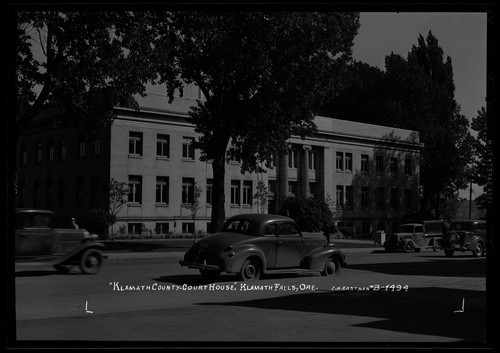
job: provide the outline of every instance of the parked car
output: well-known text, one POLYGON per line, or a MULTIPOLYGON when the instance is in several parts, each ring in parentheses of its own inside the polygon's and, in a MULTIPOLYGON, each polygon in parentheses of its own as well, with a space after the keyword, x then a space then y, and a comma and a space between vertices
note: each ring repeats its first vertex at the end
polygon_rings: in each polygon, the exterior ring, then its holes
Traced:
POLYGON ((63 229, 54 227, 54 213, 48 210, 34 209, 16 209, 15 250, 15 258, 16 262, 45 262, 51 265, 57 270, 61 272, 68 272, 72 266, 77 265, 84 274, 94 274, 99 271, 103 262, 103 256, 104 244, 97 241, 98 237, 96 234, 90 234, 84 229, 63 229))
POLYGON ((391 235, 384 243, 384 247, 386 251, 393 251, 401 249, 405 252, 418 252, 422 249, 431 248, 435 251, 438 251, 441 247, 441 241, 443 234, 443 222, 440 220, 428 220, 421 223, 409 223, 401 225, 399 232, 391 235))
POLYGON ((201 275, 212 279, 223 272, 237 274, 242 281, 258 280, 262 274, 307 271, 316 271, 326 276, 330 276, 338 274, 341 268, 346 265, 345 256, 334 244, 326 241, 326 237, 319 233, 301 233, 293 219, 284 216, 268 214, 242 214, 228 219, 219 233, 215 233, 198 241, 190 248, 179 262, 181 266, 186 266, 190 268, 199 269, 201 275))
POLYGON ((468 251, 472 251, 473 255, 478 257, 485 255, 486 247, 486 220, 465 220, 463 221, 458 221, 452 222, 448 232, 444 235, 442 245, 446 256, 452 257, 455 251, 459 251, 463 252, 468 251))

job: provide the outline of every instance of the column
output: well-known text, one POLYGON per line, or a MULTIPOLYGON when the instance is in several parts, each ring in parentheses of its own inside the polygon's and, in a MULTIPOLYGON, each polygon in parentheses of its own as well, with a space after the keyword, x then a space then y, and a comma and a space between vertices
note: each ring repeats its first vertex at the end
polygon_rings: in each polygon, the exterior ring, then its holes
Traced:
POLYGON ((309 154, 311 150, 311 146, 307 145, 303 145, 302 148, 303 149, 302 154, 300 170, 300 196, 303 198, 309 198, 309 154))
POLYGON ((276 198, 276 208, 279 209, 282 204, 282 200, 288 196, 288 154, 283 153, 279 155, 278 174, 278 186, 277 188, 278 194, 276 198))

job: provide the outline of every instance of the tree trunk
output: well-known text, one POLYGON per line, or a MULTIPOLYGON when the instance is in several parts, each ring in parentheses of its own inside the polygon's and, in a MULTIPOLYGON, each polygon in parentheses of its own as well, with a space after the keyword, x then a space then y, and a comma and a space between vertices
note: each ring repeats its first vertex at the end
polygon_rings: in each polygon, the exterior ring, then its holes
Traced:
POLYGON ((213 174, 213 193, 211 221, 211 232, 215 233, 221 230, 225 220, 225 153, 219 156, 213 160, 212 164, 213 174))

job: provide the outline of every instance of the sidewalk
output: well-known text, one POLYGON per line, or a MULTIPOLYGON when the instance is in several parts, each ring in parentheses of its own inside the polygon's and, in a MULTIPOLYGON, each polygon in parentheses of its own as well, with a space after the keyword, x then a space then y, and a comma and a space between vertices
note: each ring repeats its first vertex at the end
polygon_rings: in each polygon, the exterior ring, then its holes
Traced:
MULTIPOLYGON (((114 261, 142 259, 181 259, 193 243, 193 239, 163 239, 159 240, 122 240, 108 241, 104 242, 107 249, 105 252, 106 259, 114 261)), ((332 239, 332 242, 336 244, 344 253, 369 253, 375 251, 379 251, 384 250, 382 246, 374 244, 373 240, 341 239, 332 239)))

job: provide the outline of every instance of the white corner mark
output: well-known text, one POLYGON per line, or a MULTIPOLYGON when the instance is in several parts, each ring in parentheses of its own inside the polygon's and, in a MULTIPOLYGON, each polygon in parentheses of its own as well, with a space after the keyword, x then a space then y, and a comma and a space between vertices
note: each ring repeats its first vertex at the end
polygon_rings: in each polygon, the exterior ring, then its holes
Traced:
POLYGON ((462 308, 459 310, 455 310, 454 313, 463 313, 464 311, 464 299, 463 297, 462 304, 462 308))
POLYGON ((88 301, 86 301, 85 310, 86 308, 86 313, 92 313, 94 312, 87 309, 88 307, 88 301))

